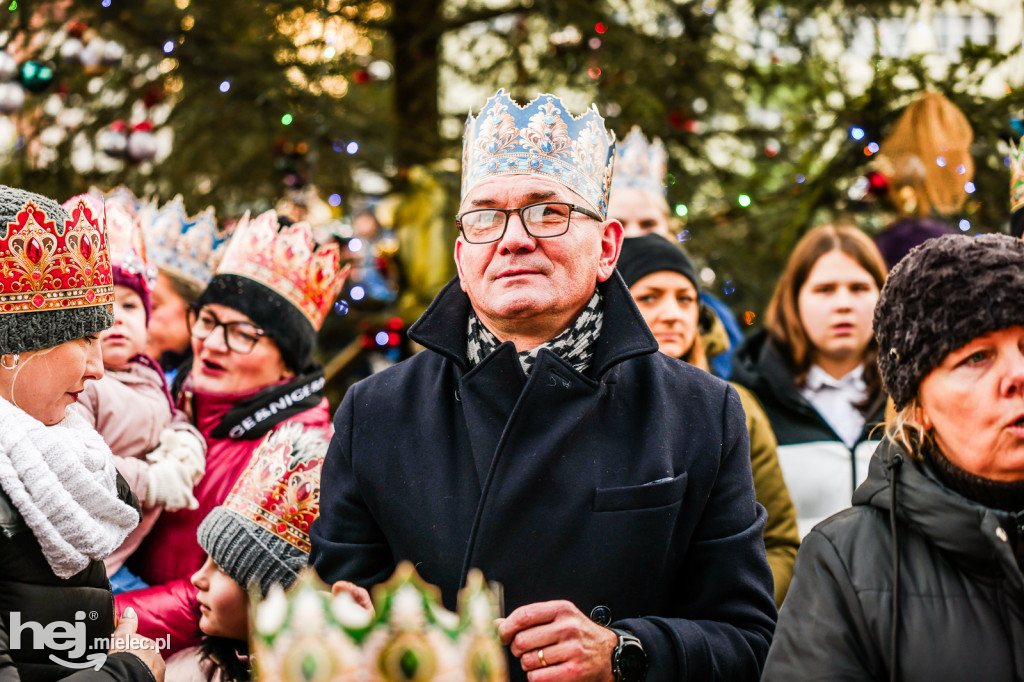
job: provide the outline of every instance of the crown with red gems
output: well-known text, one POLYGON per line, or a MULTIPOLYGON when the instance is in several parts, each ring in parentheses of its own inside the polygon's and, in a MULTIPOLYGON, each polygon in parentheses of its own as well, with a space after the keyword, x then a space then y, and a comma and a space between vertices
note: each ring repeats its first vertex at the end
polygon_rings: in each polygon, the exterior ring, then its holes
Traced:
POLYGON ((224 251, 227 236, 218 230, 213 206, 194 216, 188 216, 181 195, 177 195, 161 208, 150 202, 142 202, 138 210, 137 219, 143 229, 149 257, 158 267, 195 284, 200 289, 205 288, 214 275, 214 271, 224 251))
POLYGON ((275 210, 269 210, 252 219, 247 213, 235 227, 216 274, 230 274, 248 278, 265 285, 297 308, 315 329, 319 329, 340 291, 345 279, 338 244, 317 245, 312 235, 312 230, 308 223, 300 222, 281 227, 275 210))
MULTIPOLYGON (((84 199, 67 206, 68 216, 49 212, 41 202, 29 198, 11 219, 0 222, 0 313, 36 312, 110 305, 114 301, 112 273, 104 233, 102 213, 95 213, 84 199)), ((15 192, 9 188, 1 188, 5 194, 15 192)))
POLYGON ((542 94, 523 108, 502 90, 490 98, 476 119, 470 113, 465 126, 463 151, 462 198, 478 182, 489 177, 509 175, 538 174, 547 176, 579 194, 587 205, 598 214, 605 216, 614 160, 615 134, 606 130, 603 119, 594 106, 578 117, 571 115, 560 99, 550 94, 542 94))
POLYGON ((120 188, 105 199, 97 190, 74 197, 63 203, 64 209, 71 210, 75 203, 81 200, 88 204, 94 214, 103 214, 106 219, 106 234, 111 264, 125 275, 140 278, 146 291, 151 291, 155 285, 157 276, 156 266, 146 260, 146 250, 142 230, 136 216, 140 203, 128 190, 120 188))
POLYGON ((633 188, 648 191, 657 196, 666 196, 666 188, 664 182, 667 171, 667 154, 662 142, 658 137, 649 143, 638 125, 633 127, 625 138, 617 145, 615 166, 611 191, 613 195, 618 189, 633 188))
POLYGON ((374 613, 361 608, 345 591, 333 597, 312 569, 306 568, 293 589, 287 593, 279 586, 272 587, 264 600, 251 599, 253 679, 259 682, 351 681, 380 682, 507 682, 507 663, 494 620, 500 615, 499 599, 477 568, 468 571, 465 587, 459 592, 457 613, 444 609, 439 588, 424 581, 409 561, 399 565, 389 580, 373 588, 374 613))

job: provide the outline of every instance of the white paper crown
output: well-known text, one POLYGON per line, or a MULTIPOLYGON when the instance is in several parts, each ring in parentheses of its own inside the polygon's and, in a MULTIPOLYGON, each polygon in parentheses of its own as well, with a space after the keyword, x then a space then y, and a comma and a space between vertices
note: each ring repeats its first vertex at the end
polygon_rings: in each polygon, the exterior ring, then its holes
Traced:
POLYGON ((587 206, 602 216, 606 216, 615 145, 614 133, 606 130, 603 119, 594 106, 578 117, 571 115, 560 99, 550 94, 542 94, 522 108, 501 89, 489 99, 477 117, 468 116, 464 132, 462 194, 463 199, 476 183, 487 177, 507 175, 538 174, 548 176, 580 195, 587 206))
POLYGON ((144 204, 139 210, 139 220, 142 225, 150 258, 158 267, 194 283, 200 288, 205 288, 211 279, 224 250, 226 235, 218 231, 213 206, 192 217, 188 217, 181 195, 177 195, 169 202, 159 209, 155 203, 144 204))
POLYGON ((648 141, 638 126, 633 126, 628 134, 617 147, 614 174, 612 180, 612 193, 625 188, 633 188, 645 190, 659 196, 667 196, 664 180, 667 172, 667 154, 662 141, 658 138, 648 141))

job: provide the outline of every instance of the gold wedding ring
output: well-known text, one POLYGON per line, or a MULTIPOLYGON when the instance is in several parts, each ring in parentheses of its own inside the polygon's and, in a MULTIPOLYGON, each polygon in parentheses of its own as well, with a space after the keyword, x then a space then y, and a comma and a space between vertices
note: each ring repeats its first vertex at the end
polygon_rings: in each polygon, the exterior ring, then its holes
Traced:
POLYGON ((548 663, 545 661, 543 649, 541 648, 542 649, 538 649, 538 658, 542 667, 547 667, 548 663))

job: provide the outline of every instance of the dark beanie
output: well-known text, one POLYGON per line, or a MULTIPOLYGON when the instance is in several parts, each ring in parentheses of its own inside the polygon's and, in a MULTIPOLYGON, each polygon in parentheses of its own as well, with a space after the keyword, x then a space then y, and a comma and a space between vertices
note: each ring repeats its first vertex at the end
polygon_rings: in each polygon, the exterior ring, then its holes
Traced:
POLYGON ((108 255, 105 248, 95 259, 95 271, 88 286, 83 287, 74 276, 80 266, 75 261, 67 260, 60 266, 65 247, 64 237, 70 218, 68 212, 55 202, 45 197, 19 189, 0 185, 0 261, 5 262, 0 293, 0 354, 20 353, 47 348, 100 332, 113 324, 112 306, 113 294, 108 255), (41 289, 19 288, 22 283, 8 280, 28 276, 23 269, 25 260, 18 261, 11 251, 11 238, 19 214, 30 203, 44 213, 48 225, 40 225, 46 230, 50 224, 60 234, 50 233, 57 239, 51 273, 70 273, 71 276, 48 276, 39 278, 41 289), (40 302, 45 301, 38 310, 18 299, 27 297, 21 291, 34 291, 40 302), (56 296, 68 307, 51 307, 56 296))
POLYGON ((1024 241, 1004 235, 986 234, 977 236, 949 235, 929 240, 911 251, 889 274, 874 312, 874 329, 879 348, 878 362, 885 387, 897 410, 901 409, 916 395, 920 383, 948 354, 980 336, 1024 323, 1024 241))
POLYGON ((617 268, 629 288, 641 279, 656 272, 669 271, 681 274, 691 281, 699 294, 700 288, 695 266, 684 250, 676 244, 656 234, 624 239, 617 264, 617 268))
POLYGON ((283 296, 261 283, 247 277, 227 273, 215 275, 206 289, 196 302, 196 309, 211 303, 230 307, 246 316, 273 338, 288 368, 297 374, 303 374, 311 371, 313 362, 312 354, 316 339, 316 330, 300 310, 283 296))

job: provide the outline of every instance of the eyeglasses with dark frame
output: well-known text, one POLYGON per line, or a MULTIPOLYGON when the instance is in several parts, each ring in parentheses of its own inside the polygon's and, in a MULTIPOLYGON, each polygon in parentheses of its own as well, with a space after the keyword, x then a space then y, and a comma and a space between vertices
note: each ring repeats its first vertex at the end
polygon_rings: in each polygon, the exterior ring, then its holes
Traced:
POLYGON ((600 216, 585 207, 565 202, 540 202, 512 209, 494 208, 475 209, 456 215, 456 224, 467 243, 476 244, 484 244, 496 242, 504 237, 510 214, 518 214, 527 233, 534 238, 550 238, 560 236, 567 232, 571 223, 572 213, 576 212, 598 221, 603 220, 600 216))
POLYGON ((240 354, 250 354, 255 346, 267 332, 246 321, 221 322, 210 310, 189 308, 187 318, 189 332, 192 337, 199 340, 206 340, 219 327, 223 327, 225 343, 228 349, 240 354))

